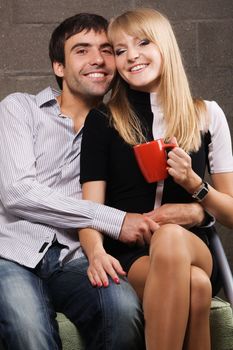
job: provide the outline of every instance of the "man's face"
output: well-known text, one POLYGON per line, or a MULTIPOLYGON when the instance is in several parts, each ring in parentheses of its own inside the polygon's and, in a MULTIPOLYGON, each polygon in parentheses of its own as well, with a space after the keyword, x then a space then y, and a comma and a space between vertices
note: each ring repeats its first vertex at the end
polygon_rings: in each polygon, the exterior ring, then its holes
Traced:
POLYGON ((64 51, 65 55, 65 65, 61 67, 63 80, 63 91, 69 90, 74 95, 85 98, 102 97, 109 89, 113 78, 115 74, 115 62, 112 48, 108 42, 106 34, 104 31, 98 33, 92 30, 88 32, 83 31, 70 37, 65 43, 64 51))

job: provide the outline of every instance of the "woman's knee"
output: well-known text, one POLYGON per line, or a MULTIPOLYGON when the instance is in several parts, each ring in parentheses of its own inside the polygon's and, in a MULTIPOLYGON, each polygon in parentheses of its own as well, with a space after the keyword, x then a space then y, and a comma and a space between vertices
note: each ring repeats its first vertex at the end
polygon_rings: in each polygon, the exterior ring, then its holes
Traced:
POLYGON ((162 226, 154 235, 152 238, 150 248, 150 254, 151 264, 155 263, 157 269, 159 266, 163 267, 170 266, 175 268, 176 266, 186 262, 189 263, 190 259, 188 251, 186 248, 186 240, 185 235, 187 232, 181 226, 173 224, 168 224, 162 226))
POLYGON ((210 279, 204 271, 197 267, 192 267, 191 270, 191 297, 190 304, 191 312, 196 314, 200 314, 208 312, 209 309, 211 304, 212 290, 210 279))

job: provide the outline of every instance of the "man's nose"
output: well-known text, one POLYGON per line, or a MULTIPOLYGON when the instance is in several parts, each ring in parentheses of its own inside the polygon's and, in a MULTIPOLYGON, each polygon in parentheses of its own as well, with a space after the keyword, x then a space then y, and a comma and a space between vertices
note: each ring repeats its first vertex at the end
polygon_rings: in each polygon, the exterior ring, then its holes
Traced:
POLYGON ((94 65, 94 64, 101 65, 104 63, 104 59, 101 53, 99 52, 95 52, 97 53, 93 54, 93 57, 91 61, 91 64, 94 65))

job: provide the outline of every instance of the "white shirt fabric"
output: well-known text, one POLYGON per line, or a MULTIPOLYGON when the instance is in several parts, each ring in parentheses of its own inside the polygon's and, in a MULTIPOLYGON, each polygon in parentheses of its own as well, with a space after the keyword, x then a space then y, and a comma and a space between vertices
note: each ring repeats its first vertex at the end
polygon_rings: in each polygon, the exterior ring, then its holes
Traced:
MULTIPOLYGON (((218 104, 214 101, 205 101, 206 106, 209 117, 209 127, 208 129, 210 134, 211 140, 208 151, 208 157, 210 170, 210 174, 232 172, 233 168, 232 145, 230 132, 226 117, 223 111, 218 104)), ((152 130, 154 139, 164 138, 166 128, 165 121, 163 116, 163 112, 158 102, 157 95, 156 93, 151 93, 150 96, 151 106, 153 114, 153 119, 152 130)), ((161 204, 162 199, 164 182, 160 181, 157 186, 156 196, 155 201, 155 208, 158 208, 161 204)))
POLYGON ((0 175, 0 257, 8 259, 29 267, 35 267, 41 259, 55 238, 66 247, 62 250, 60 258, 61 264, 83 255, 77 236, 77 228, 90 227, 107 234, 111 237, 117 239, 126 213, 97 203, 81 200, 81 189, 79 181, 80 167, 80 149, 82 130, 75 134, 72 118, 62 115, 56 97, 60 93, 48 88, 35 95, 31 95, 24 93, 14 93, 5 98, 0 104, 0 162, 1 166, 0 175))

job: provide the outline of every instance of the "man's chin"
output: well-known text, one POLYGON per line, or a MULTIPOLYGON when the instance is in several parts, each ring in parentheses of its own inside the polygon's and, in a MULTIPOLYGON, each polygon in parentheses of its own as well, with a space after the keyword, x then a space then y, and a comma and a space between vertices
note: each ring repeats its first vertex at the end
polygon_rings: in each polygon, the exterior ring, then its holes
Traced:
POLYGON ((93 96, 94 98, 94 96, 97 97, 103 98, 106 93, 110 90, 110 86, 109 85, 102 88, 98 88, 92 89, 89 90, 89 94, 93 96))

